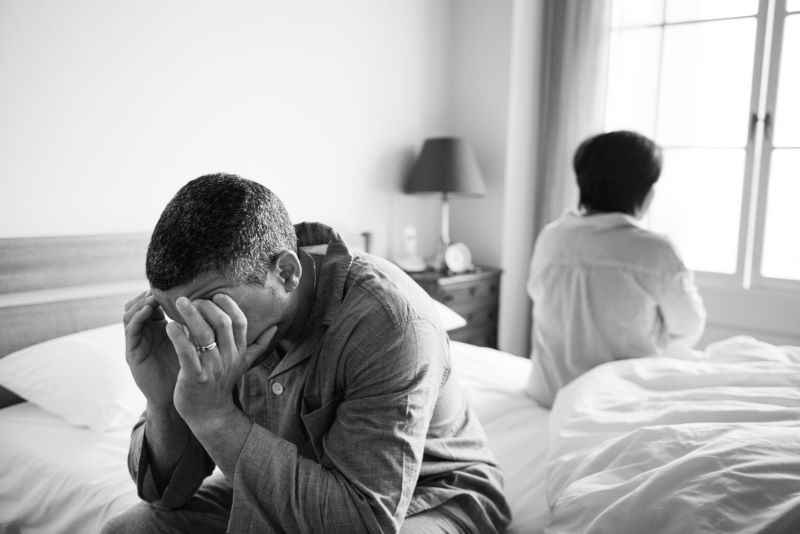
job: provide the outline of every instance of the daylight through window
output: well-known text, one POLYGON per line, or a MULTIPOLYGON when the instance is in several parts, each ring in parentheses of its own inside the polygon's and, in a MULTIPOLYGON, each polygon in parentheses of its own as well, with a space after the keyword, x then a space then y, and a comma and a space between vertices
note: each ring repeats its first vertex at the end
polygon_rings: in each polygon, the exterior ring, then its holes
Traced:
POLYGON ((652 229, 670 234, 692 269, 733 280, 747 288, 752 285, 800 285, 800 242, 795 236, 800 220, 800 68, 800 0, 613 0, 605 129, 633 129, 653 138, 664 148, 665 166, 647 222, 652 229))

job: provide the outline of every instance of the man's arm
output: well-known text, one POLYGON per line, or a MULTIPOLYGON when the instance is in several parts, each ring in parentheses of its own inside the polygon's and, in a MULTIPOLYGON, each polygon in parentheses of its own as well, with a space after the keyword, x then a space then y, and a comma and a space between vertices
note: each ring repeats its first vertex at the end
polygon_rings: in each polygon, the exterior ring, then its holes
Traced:
POLYGON ((163 508, 170 509, 182 506, 192 497, 203 481, 213 470, 214 465, 209 456, 191 432, 186 424, 173 408, 170 413, 160 413, 149 408, 133 428, 128 460, 129 470, 137 484, 138 494, 143 500, 154 503, 163 508))
POLYGON ((175 383, 179 368, 178 358, 170 341, 167 336, 165 315, 149 289, 127 303, 123 317, 126 340, 126 360, 137 385, 147 399, 147 411, 133 429, 129 454, 129 470, 137 484, 139 496, 146 501, 155 502, 167 509, 183 505, 192 496, 202 481, 213 470, 213 465, 176 410, 173 401, 175 383))

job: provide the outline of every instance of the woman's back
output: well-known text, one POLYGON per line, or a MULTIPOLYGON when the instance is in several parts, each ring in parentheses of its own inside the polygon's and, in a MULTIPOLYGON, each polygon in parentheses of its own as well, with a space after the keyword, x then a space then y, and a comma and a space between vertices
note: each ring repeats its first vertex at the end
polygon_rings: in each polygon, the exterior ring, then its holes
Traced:
POLYGON ((618 359, 658 355, 667 350, 687 350, 697 341, 703 329, 705 313, 691 276, 667 237, 642 229, 633 218, 621 213, 610 213, 585 216, 569 211, 557 221, 547 226, 538 239, 532 260, 528 290, 534 304, 533 339, 534 370, 531 379, 531 393, 540 404, 550 406, 557 391, 573 379, 599 364, 618 359))

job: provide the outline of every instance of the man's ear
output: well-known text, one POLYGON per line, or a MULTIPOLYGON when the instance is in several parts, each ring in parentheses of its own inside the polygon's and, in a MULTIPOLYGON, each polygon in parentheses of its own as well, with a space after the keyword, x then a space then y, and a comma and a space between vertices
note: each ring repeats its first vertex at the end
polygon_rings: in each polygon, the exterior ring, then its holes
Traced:
POLYGON ((277 254, 275 261, 275 270, 280 282, 288 294, 293 291, 298 287, 302 274, 302 268, 300 260, 295 252, 288 250, 284 250, 277 254))

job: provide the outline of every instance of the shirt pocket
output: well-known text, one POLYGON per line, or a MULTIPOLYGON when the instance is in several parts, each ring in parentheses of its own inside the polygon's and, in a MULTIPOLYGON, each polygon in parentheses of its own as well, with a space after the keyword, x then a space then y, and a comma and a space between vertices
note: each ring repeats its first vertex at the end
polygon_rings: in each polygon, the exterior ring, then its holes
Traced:
POLYGON ((324 457, 323 442, 323 438, 332 425, 336 417, 336 413, 342 399, 341 395, 336 395, 319 407, 315 408, 320 403, 314 399, 302 398, 301 417, 306 435, 317 461, 322 463, 324 457))

